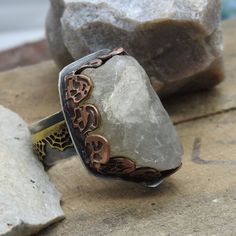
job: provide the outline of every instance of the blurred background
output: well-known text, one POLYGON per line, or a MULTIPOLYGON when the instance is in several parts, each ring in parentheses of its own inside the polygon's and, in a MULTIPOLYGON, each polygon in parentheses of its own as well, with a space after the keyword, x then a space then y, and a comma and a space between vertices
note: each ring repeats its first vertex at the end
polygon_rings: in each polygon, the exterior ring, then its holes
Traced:
POLYGON ((46 15, 47 10, 49 6, 49 0, 1 0, 0 3, 0 50, 2 50, 13 47, 28 41, 33 41, 44 37, 44 23, 46 15))
MULTIPOLYGON (((32 64, 41 60, 41 59, 46 59, 50 57, 46 49, 46 43, 44 39, 44 24, 49 4, 49 0, 1 0, 0 3, 0 70, 8 69, 21 65, 32 64), (23 47, 18 47, 24 44, 34 42, 33 44, 28 44, 23 47), (10 61, 5 59, 11 56, 10 61)), ((236 0, 222 0, 222 19, 225 20, 236 16, 236 0)))
POLYGON ((226 19, 234 17, 236 17, 236 1, 234 0, 222 0, 222 19, 226 19))

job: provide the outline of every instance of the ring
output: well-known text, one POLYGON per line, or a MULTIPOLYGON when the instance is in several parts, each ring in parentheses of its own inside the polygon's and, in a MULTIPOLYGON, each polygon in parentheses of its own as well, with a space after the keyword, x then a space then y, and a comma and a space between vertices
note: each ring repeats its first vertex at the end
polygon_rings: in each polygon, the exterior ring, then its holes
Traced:
POLYGON ((82 74, 83 70, 90 68, 92 69, 101 67, 107 63, 111 58, 118 56, 124 56, 128 54, 121 48, 120 48, 112 51, 105 49, 89 55, 68 65, 60 72, 58 85, 61 107, 62 111, 52 115, 31 125, 30 129, 32 136, 33 149, 39 158, 43 163, 45 167, 51 167, 58 161, 76 155, 80 156, 86 168, 93 174, 100 177, 116 178, 143 184, 149 187, 155 187, 161 183, 164 178, 174 173, 180 168, 181 164, 174 168, 160 171, 152 166, 142 166, 137 161, 129 157, 119 156, 111 156, 111 147, 108 138, 96 132, 102 125, 102 119, 101 112, 96 104, 89 103, 89 99, 94 90, 93 80, 89 76, 82 74))

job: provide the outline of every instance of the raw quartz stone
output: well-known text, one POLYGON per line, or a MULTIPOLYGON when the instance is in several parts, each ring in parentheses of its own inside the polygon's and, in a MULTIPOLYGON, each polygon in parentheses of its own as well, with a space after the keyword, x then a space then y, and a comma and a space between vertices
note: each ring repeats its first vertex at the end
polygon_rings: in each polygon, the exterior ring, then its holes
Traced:
POLYGON ((222 58, 223 42, 220 26, 220 0, 131 0, 127 1, 119 0, 51 0, 51 7, 48 14, 47 27, 47 34, 50 47, 53 56, 58 65, 62 67, 74 60, 103 48, 111 48, 124 47, 129 54, 135 57, 144 68, 151 79, 152 84, 155 90, 162 96, 181 91, 189 91, 209 88, 219 83, 224 78, 222 58))
POLYGON ((94 132, 103 136, 110 142, 111 157, 121 156, 130 158, 135 161, 138 166, 149 167, 155 168, 159 171, 173 169, 181 165, 181 157, 183 153, 180 141, 167 113, 163 107, 157 95, 151 86, 150 81, 145 71, 133 57, 129 56, 115 56, 108 61, 101 67, 94 69, 85 69, 82 73, 92 79, 94 88, 87 103, 95 104, 100 112, 102 118, 102 122, 100 128, 94 132))
POLYGON ((60 195, 50 181, 41 164, 33 154, 29 131, 27 125, 18 115, 7 109, 1 106, 0 107, 0 134, 0 191, 0 236, 18 236, 31 235, 51 224, 64 218, 63 212, 60 206, 60 195))

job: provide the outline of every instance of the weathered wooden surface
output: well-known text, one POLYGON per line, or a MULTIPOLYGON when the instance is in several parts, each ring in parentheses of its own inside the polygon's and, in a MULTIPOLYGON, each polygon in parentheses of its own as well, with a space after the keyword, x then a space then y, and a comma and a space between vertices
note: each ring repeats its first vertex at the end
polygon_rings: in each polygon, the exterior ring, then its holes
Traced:
MULTIPOLYGON (((50 169, 49 174, 63 196, 62 205, 67 217, 64 221, 49 228, 37 235, 42 236, 118 235, 230 235, 236 235, 235 219, 236 215, 236 83, 236 50, 235 41, 233 37, 236 33, 236 21, 224 22, 225 41, 226 81, 213 90, 200 93, 176 96, 165 101, 166 106, 176 124, 177 129, 182 139, 185 152, 182 169, 167 180, 157 189, 148 189, 141 186, 123 182, 98 179, 88 174, 78 159, 76 158, 61 163, 50 169)), ((15 110, 29 122, 34 121, 58 110, 59 106, 57 91, 57 69, 51 61, 30 67, 22 68, 0 74, 0 81, 1 90, 0 95, 1 104, 15 110)))

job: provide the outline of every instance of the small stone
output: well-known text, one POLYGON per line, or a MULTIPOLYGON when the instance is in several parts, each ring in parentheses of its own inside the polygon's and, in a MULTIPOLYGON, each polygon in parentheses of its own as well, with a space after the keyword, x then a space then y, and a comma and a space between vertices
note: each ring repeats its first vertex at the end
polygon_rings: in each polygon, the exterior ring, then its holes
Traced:
POLYGON ((100 127, 92 132, 102 135, 109 141, 110 145, 111 157, 126 157, 135 161, 137 166, 156 168, 159 171, 174 169, 181 165, 181 157, 183 153, 182 147, 180 141, 167 113, 163 107, 157 95, 151 86, 150 81, 145 71, 133 57, 129 56, 115 56, 109 60, 102 66, 96 69, 92 68, 86 69, 81 73, 91 78, 94 88, 89 98, 85 103, 95 104, 100 112, 102 120, 100 127))
POLYGON ((163 96, 182 91, 188 91, 209 88, 219 83, 224 77, 222 58, 223 45, 222 34, 220 26, 220 0, 142 0, 138 1, 134 0, 127 1, 119 0, 51 0, 51 7, 48 15, 47 26, 47 34, 50 47, 52 54, 58 65, 62 67, 72 61, 103 48, 107 48, 111 49, 119 47, 124 47, 129 54, 137 59, 144 68, 151 79, 152 84, 154 88, 159 95, 163 96))
POLYGON ((37 159, 32 152, 31 136, 26 123, 15 113, 1 106, 0 107, 0 134, 0 204, 0 236, 18 236, 31 235, 46 227, 51 224, 63 219, 64 215, 60 205, 60 195, 50 181, 41 164, 37 159))

